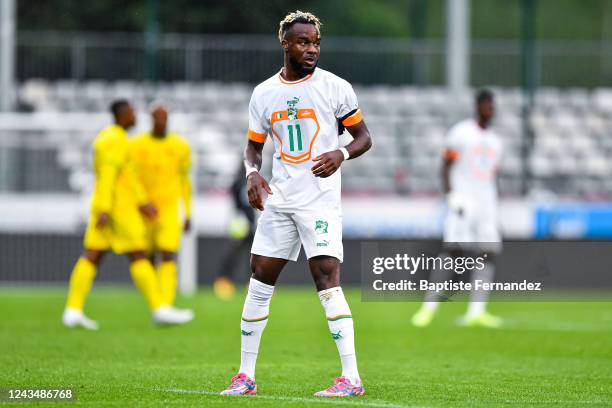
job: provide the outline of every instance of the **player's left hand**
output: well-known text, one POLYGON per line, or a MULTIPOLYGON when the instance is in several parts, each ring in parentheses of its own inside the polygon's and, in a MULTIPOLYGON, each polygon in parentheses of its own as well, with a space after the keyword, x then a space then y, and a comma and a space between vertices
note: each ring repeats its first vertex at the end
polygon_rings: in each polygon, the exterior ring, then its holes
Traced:
POLYGON ((102 229, 108 225, 110 221, 110 217, 109 213, 105 212, 101 212, 99 215, 96 225, 96 228, 101 229, 102 229))
POLYGON ((189 232, 191 228, 191 221, 188 217, 186 220, 185 218, 184 226, 183 228, 184 232, 189 232))
POLYGON ((320 155, 314 158, 313 161, 318 162, 311 169, 315 177, 325 178, 330 176, 337 171, 338 168, 340 168, 341 164, 344 160, 344 154, 339 150, 334 150, 336 151, 327 152, 320 155))
POLYGON ((156 218, 158 212, 156 208, 152 203, 148 202, 138 207, 140 211, 147 219, 152 220, 156 218))

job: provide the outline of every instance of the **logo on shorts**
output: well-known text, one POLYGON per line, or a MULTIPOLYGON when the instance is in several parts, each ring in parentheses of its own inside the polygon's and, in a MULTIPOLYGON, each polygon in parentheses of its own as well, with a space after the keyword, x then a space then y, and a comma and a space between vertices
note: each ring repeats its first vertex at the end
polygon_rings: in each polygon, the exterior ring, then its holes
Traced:
POLYGON ((328 233, 328 222, 323 220, 316 220, 315 225, 315 230, 316 234, 324 234, 328 233))
POLYGON ((298 111, 296 107, 296 106, 299 101, 299 97, 293 97, 292 99, 287 101, 288 111, 287 109, 288 120, 297 120, 298 118, 298 111))
POLYGON ((241 334, 244 336, 251 336, 253 335, 253 331, 249 331, 241 330, 241 334))
POLYGON ((318 247, 328 247, 329 245, 329 241, 327 240, 322 240, 324 241, 317 242, 316 245, 318 247))
POLYGON ((342 338, 343 336, 342 337, 342 333, 343 332, 339 331, 335 333, 333 332, 331 332, 332 337, 334 340, 338 340, 342 338))

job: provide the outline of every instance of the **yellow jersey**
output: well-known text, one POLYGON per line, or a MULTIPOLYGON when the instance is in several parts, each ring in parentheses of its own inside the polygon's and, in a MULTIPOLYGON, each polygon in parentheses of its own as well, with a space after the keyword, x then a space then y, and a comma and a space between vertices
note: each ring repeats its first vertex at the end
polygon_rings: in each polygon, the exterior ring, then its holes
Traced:
POLYGON ((135 172, 149 200, 158 207, 176 205, 182 200, 187 218, 191 216, 191 183, 189 177, 189 173, 191 166, 191 151, 188 141, 177 133, 168 132, 164 137, 155 137, 149 131, 138 135, 129 141, 129 161, 133 163, 135 172))
POLYGON ((147 201, 145 193, 134 174, 128 161, 128 135, 126 130, 117 124, 114 124, 105 128, 98 134, 93 143, 94 159, 95 186, 92 201, 92 208, 98 212, 110 212, 116 203, 116 198, 130 194, 137 204, 143 204, 147 201))

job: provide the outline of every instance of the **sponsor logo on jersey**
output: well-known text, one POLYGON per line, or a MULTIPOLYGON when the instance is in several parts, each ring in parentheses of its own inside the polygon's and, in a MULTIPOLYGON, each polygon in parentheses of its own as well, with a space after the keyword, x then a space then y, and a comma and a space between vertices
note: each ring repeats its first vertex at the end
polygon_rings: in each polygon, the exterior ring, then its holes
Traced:
POLYGON ((328 247, 329 245, 329 241, 327 240, 322 240, 324 241, 317 242, 316 245, 318 247, 328 247))

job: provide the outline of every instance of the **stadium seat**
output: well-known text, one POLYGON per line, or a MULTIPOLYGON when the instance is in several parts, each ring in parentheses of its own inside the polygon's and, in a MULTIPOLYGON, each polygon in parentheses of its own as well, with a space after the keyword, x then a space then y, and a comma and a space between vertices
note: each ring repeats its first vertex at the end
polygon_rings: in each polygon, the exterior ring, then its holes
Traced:
MULTIPOLYGON (((172 111, 171 126, 191 140, 198 159, 198 171, 207 175, 205 188, 223 188, 228 184, 226 178, 235 170, 234 166, 221 166, 224 160, 238 160, 242 151, 248 120, 245 114, 236 114, 247 111, 252 86, 240 83, 228 84, 217 82, 178 82, 155 85, 131 81, 105 82, 47 81, 31 80, 23 83, 19 90, 20 98, 35 109, 36 120, 24 120, 23 127, 43 138, 54 152, 55 166, 68 172, 67 180, 51 183, 53 188, 78 190, 90 165, 90 143, 96 131, 108 122, 107 106, 113 98, 122 97, 132 100, 139 112, 138 132, 149 127, 148 110, 152 102, 166 103, 172 111)), ((343 184, 345 191, 374 190, 378 192, 439 194, 440 154, 444 147, 447 129, 458 120, 471 114, 472 94, 466 93, 459 95, 458 102, 449 103, 449 95, 444 88, 429 88, 377 86, 371 87, 355 86, 368 125, 374 137, 374 149, 362 159, 347 163, 343 184)), ((591 194, 595 192, 612 194, 612 183, 607 182, 612 173, 606 159, 612 151, 612 89, 598 89, 591 91, 580 89, 561 90, 547 87, 538 89, 531 119, 536 138, 529 152, 528 164, 533 175, 532 188, 554 191, 563 186, 574 189, 576 194, 591 194), (570 183, 562 178, 573 178, 570 183)), ((518 89, 495 88, 498 107, 494 127, 502 139, 505 155, 500 167, 502 194, 520 194, 522 170, 522 91, 518 89)))

